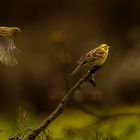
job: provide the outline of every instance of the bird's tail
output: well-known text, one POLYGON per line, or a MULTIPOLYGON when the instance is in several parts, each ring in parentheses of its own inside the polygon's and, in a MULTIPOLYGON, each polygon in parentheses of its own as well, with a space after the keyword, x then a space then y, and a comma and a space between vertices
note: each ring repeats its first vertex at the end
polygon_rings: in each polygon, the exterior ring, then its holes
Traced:
POLYGON ((74 70, 72 73, 72 75, 74 75, 81 69, 81 65, 78 65, 74 70))

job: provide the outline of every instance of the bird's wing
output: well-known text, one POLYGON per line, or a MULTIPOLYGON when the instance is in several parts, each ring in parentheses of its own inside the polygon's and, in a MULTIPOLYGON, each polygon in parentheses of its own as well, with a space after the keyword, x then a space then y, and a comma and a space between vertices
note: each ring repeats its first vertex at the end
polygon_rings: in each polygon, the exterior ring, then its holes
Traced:
POLYGON ((87 53, 82 56, 81 57, 77 62, 77 63, 81 65, 86 63, 87 61, 87 60, 91 59, 91 54, 95 52, 97 49, 96 47, 95 49, 93 49, 87 53))
POLYGON ((15 45, 14 41, 12 37, 8 37, 0 36, 0 61, 5 64, 9 66, 15 66, 13 65, 17 64, 17 60, 16 59, 15 54, 17 51, 17 49, 15 45))
POLYGON ((93 49, 81 57, 77 62, 79 65, 82 65, 89 61, 92 61, 97 60, 104 57, 105 52, 101 49, 97 47, 98 48, 93 49))
POLYGON ((97 48, 93 50, 92 50, 88 53, 87 60, 87 61, 91 61, 98 60, 104 57, 105 53, 105 51, 101 50, 103 49, 97 48))

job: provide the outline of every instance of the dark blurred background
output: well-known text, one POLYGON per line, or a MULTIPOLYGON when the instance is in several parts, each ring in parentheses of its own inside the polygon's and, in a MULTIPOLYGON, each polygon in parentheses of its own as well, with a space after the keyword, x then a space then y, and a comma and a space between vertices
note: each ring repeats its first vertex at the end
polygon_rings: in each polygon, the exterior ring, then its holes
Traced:
POLYGON ((68 1, 64 0, 25 0, 23 1, 15 0, 10 1, 6 0, 1 2, 0 15, 0 26, 19 26, 23 31, 15 37, 15 41, 18 48, 22 51, 17 57, 19 64, 13 68, 9 68, 4 65, 0 64, 0 113, 9 115, 16 112, 19 106, 23 106, 31 111, 39 114, 51 112, 57 105, 61 99, 78 79, 86 72, 88 68, 82 70, 74 77, 70 74, 77 65, 76 62, 81 55, 102 43, 106 43, 111 46, 109 56, 107 61, 103 68, 97 73, 96 78, 98 84, 96 88, 93 88, 91 84, 86 84, 75 96, 70 106, 74 107, 78 104, 91 104, 98 107, 109 107, 128 104, 139 104, 140 96, 140 17, 140 1, 136 0, 79 0, 72 0, 68 1))

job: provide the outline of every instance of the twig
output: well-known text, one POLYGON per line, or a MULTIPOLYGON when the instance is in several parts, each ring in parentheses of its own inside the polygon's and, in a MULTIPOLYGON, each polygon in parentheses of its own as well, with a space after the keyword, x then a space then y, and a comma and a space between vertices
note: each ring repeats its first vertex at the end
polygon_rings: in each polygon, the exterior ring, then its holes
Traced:
MULTIPOLYGON (((29 134, 29 137, 28 135, 27 140, 35 140, 37 136, 47 128, 50 123, 60 115, 63 111, 65 107, 65 106, 69 101, 75 92, 76 91, 82 87, 84 83, 92 79, 92 75, 95 74, 98 69, 100 69, 100 66, 97 66, 95 67, 89 71, 88 72, 88 73, 83 76, 69 91, 63 98, 56 109, 55 108, 54 112, 51 113, 49 117, 45 120, 37 127, 33 130, 31 134, 29 134)), ((92 83, 95 83, 92 85, 96 85, 95 81, 93 79, 92 83)))

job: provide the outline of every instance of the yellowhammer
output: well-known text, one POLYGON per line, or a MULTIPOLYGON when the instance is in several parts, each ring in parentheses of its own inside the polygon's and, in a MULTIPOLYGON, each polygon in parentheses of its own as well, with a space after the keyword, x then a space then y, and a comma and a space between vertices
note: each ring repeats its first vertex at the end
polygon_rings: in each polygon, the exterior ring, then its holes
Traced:
POLYGON ((16 46, 15 45, 13 37, 16 33, 16 32, 20 32, 21 31, 20 28, 16 27, 0 27, 0 61, 4 64, 8 65, 9 66, 13 66, 18 63, 17 62, 17 61, 15 57, 15 53, 17 50, 16 46))
POLYGON ((76 68, 72 73, 72 74, 76 74, 82 67, 83 66, 87 65, 93 68, 93 67, 98 66, 99 66, 103 65, 108 55, 108 52, 110 47, 108 45, 104 44, 100 44, 98 47, 93 49, 81 57, 79 61, 77 63, 79 64, 76 68))

